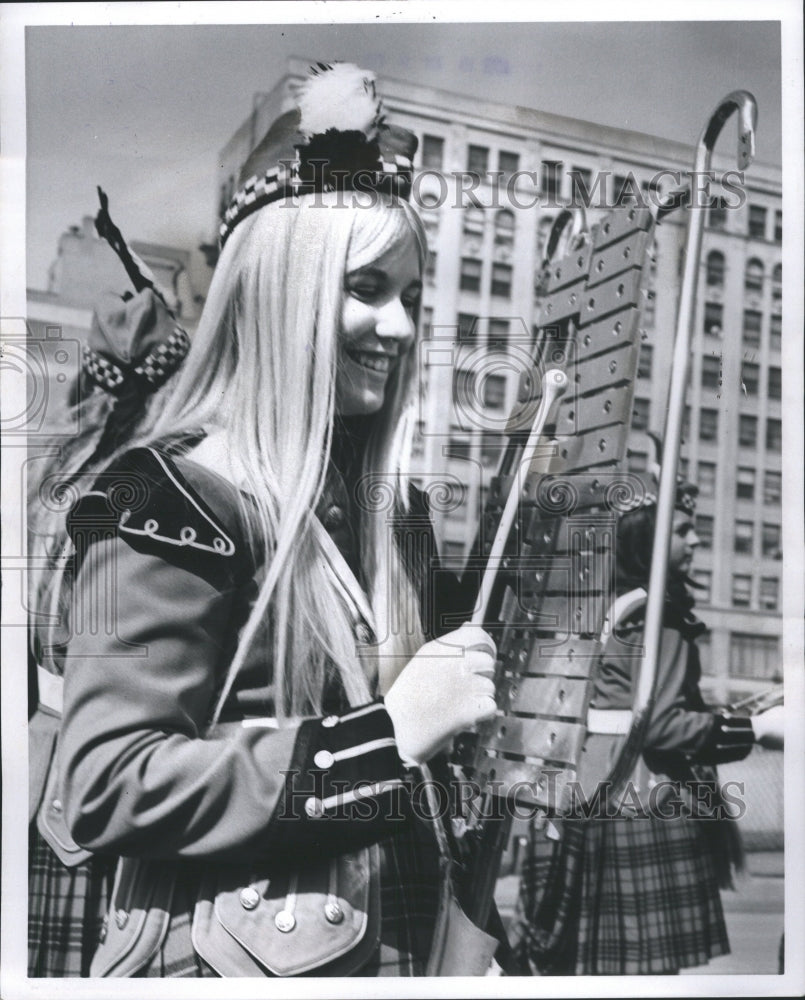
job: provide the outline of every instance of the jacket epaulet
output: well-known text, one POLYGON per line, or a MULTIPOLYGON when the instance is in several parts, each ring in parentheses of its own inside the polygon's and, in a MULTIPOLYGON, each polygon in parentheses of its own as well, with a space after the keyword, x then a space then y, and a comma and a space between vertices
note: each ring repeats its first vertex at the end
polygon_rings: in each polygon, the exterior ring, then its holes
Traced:
POLYGON ((180 462, 152 447, 133 448, 95 478, 91 489, 81 496, 68 515, 67 528, 74 545, 76 559, 80 561, 90 545, 106 537, 117 536, 136 550, 158 554, 169 561, 183 564, 199 572, 225 570, 241 548, 234 488, 211 473, 204 481, 204 498, 181 470, 180 462))

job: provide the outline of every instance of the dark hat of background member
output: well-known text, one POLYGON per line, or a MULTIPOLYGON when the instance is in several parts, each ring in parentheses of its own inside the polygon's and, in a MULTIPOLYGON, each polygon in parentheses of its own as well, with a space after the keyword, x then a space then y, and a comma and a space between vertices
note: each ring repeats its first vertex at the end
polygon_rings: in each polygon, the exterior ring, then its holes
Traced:
MULTIPOLYGON (((634 491, 634 501, 624 513, 644 507, 656 506, 661 467, 662 442, 658 435, 652 432, 647 433, 654 446, 655 454, 654 461, 650 463, 645 474, 637 474, 642 488, 634 491)), ((674 509, 691 517, 695 512, 699 489, 696 484, 678 475, 676 486, 674 509)))
POLYGON ((387 123, 376 90, 374 74, 349 63, 317 63, 296 93, 296 106, 276 119, 265 136, 248 157, 239 175, 238 188, 224 216, 219 235, 222 247, 238 223, 265 205, 294 196, 331 191, 378 191, 407 200, 410 196, 413 174, 413 159, 418 143, 416 136, 407 129, 387 123))

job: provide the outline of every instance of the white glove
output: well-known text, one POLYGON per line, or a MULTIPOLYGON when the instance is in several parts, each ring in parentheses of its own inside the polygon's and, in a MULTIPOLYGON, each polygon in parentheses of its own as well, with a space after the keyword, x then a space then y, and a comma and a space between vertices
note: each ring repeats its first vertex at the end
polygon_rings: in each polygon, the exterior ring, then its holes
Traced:
POLYGON ((466 624, 441 638, 425 644, 406 665, 385 696, 385 706, 392 720, 400 756, 415 763, 426 762, 460 732, 469 730, 481 721, 493 717, 496 711, 493 677, 496 654, 494 643, 487 633, 479 627, 466 624))
POLYGON ((756 741, 761 746, 768 749, 782 749, 784 744, 784 708, 781 704, 771 708, 752 717, 751 721, 756 741))

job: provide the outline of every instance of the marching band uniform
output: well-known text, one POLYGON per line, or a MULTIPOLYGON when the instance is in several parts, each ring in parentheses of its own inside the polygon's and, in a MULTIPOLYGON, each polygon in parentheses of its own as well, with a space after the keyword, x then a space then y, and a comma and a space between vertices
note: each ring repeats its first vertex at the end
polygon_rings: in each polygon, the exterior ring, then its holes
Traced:
MULTIPOLYGON (((323 714, 276 722, 284 693, 273 690, 271 607, 214 717, 241 634, 269 568, 254 553, 246 511, 256 497, 191 457, 203 431, 120 453, 76 503, 66 522, 73 550, 68 576, 71 618, 38 642, 40 707, 32 722, 33 747, 30 975, 155 976, 422 975, 444 941, 453 899, 449 825, 419 801, 430 772, 400 757, 392 719, 370 674, 368 703, 350 703, 338 669, 331 664, 321 695, 323 714)), ((279 198, 331 190, 357 169, 362 186, 408 198, 416 137, 385 123, 370 73, 318 64, 318 84, 275 122, 244 168, 245 180, 224 219, 222 243, 240 221, 279 198), (316 124, 301 136, 303 120, 316 124), (356 113, 367 121, 351 128, 356 113)), ((335 592, 352 614, 356 650, 374 643, 372 613, 362 577, 354 490, 371 421, 336 418, 324 490, 311 525, 335 592)), ((467 618, 473 602, 440 572, 425 500, 414 491, 407 512, 395 511, 394 529, 404 536, 399 550, 419 596, 425 636, 440 634, 444 612, 467 618)), ((483 972, 498 941, 482 932, 483 972)), ((97 364, 90 374, 103 379, 110 373, 97 364)), ((467 955, 468 972, 480 957, 467 955)))
MULTIPOLYGON (((714 765, 745 758, 755 743, 751 720, 711 712, 704 703, 699 687, 701 667, 696 640, 706 628, 692 613, 693 601, 682 579, 672 580, 668 588, 657 672, 656 697, 641 759, 617 811, 594 805, 621 747, 639 669, 645 610, 645 591, 631 589, 640 582, 621 573, 618 590, 632 606, 606 643, 594 685, 588 735, 577 775, 592 818, 577 815, 561 821, 560 840, 549 839, 550 826, 532 831, 529 855, 523 867, 517 936, 519 952, 542 974, 616 975, 671 974, 730 952, 718 886, 730 886, 732 870, 741 866, 740 846, 728 803, 721 797, 714 765), (564 924, 557 933, 558 911, 564 924)), ((691 490, 680 489, 680 495, 690 511, 691 490)))
MULTIPOLYGON (((40 812, 42 832, 85 860, 91 852, 148 858, 176 855, 176 861, 124 863, 91 975, 117 975, 229 975, 300 974, 314 967, 319 974, 423 974, 439 902, 440 856, 433 834, 413 812, 403 785, 415 783, 400 760, 382 700, 351 709, 335 677, 327 699, 328 715, 277 730, 262 646, 255 645, 228 698, 218 727, 203 740, 211 696, 258 585, 230 484, 172 449, 137 449, 125 455, 102 477, 107 489, 88 492, 71 515, 73 542, 82 564, 75 566, 75 608, 85 605, 98 581, 115 577, 119 599, 116 634, 72 634, 68 657, 82 666, 72 678, 60 740, 61 779, 75 790, 64 804, 45 794, 40 812), (150 485, 146 504, 115 510, 116 492, 139 482, 150 485), (142 896, 156 885, 165 898, 155 903, 142 896), (89 752, 102 739, 104 754, 89 752)), ((342 475, 333 467, 318 515, 333 539, 336 568, 361 603, 360 587, 347 566, 356 564, 349 495, 342 475)), ((371 641, 368 622, 356 619, 356 641, 371 641)), ((54 654, 53 670, 61 673, 63 650, 54 654)), ((417 493, 418 519, 422 524, 423 500, 417 493)))

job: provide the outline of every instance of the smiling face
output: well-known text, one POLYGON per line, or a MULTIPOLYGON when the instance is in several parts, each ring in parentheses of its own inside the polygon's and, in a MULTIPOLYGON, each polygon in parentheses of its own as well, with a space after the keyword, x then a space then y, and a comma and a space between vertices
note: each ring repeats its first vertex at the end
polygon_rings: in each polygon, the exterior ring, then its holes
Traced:
POLYGON ((406 231, 402 237, 374 261, 346 273, 338 343, 338 367, 336 381, 336 410, 342 416, 370 415, 379 411, 383 404, 388 383, 401 358, 411 349, 415 339, 415 316, 422 289, 418 244, 412 231, 406 231))
POLYGON ((668 565, 669 572, 681 575, 689 575, 695 549, 699 544, 700 540, 696 534, 690 515, 681 511, 675 511, 673 522, 668 565))

